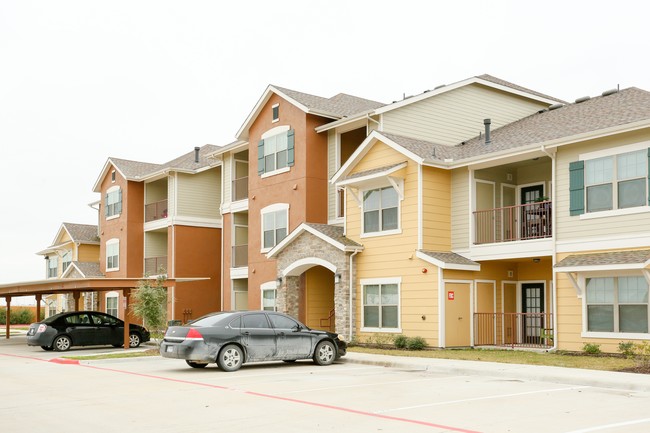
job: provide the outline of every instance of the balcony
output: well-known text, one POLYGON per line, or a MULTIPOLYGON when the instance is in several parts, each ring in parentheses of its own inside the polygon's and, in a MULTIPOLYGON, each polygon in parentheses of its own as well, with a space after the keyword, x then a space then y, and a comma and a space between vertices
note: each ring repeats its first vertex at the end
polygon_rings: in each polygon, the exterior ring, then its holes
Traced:
POLYGON ((518 348, 528 348, 547 349, 553 347, 553 319, 551 313, 474 313, 474 346, 488 346, 518 348))
POLYGON ((167 256, 159 256, 157 257, 151 257, 145 258, 145 275, 151 276, 152 275, 156 275, 167 272, 167 256))
POLYGON ((238 245, 232 247, 232 252, 231 261, 232 259, 231 267, 235 268, 240 267, 244 267, 248 266, 248 245, 238 245))
POLYGON ((248 177, 241 177, 243 178, 236 179, 232 181, 232 201, 244 200, 248 198, 248 177))
POLYGON ((168 214, 168 199, 155 202, 145 205, 145 222, 149 222, 161 219, 167 218, 168 214))
POLYGON ((476 245, 492 243, 522 241, 527 240, 548 238, 552 237, 552 201, 543 201, 534 203, 477 211, 473 212, 474 218, 475 235, 474 244, 476 245))

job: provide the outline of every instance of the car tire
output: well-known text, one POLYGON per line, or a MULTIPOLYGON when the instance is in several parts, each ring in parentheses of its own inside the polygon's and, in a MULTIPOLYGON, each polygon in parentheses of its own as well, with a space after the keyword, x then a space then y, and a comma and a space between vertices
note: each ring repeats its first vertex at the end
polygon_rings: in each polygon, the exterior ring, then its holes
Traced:
POLYGON ((217 362, 218 366, 223 370, 229 372, 235 371, 239 369, 243 363, 244 359, 244 355, 242 349, 236 345, 230 344, 222 348, 218 355, 217 362))
POLYGON ((313 360, 316 364, 321 365, 329 365, 333 363, 335 359, 336 355, 336 349, 334 345, 331 341, 322 341, 318 343, 315 349, 313 360))
POLYGON ((52 346, 55 351, 60 352, 67 351, 72 345, 72 341, 70 337, 66 335, 62 335, 57 337, 56 337, 54 341, 52 346))
POLYGON ((141 342, 141 338, 139 334, 134 332, 133 332, 129 334, 129 347, 132 348, 136 348, 140 346, 141 342))
POLYGON ((53 349, 53 347, 51 346, 41 346, 42 349, 46 351, 52 351, 53 349))
POLYGON ((187 365, 188 365, 193 368, 204 368, 209 364, 205 363, 201 363, 193 361, 187 360, 186 361, 187 365))

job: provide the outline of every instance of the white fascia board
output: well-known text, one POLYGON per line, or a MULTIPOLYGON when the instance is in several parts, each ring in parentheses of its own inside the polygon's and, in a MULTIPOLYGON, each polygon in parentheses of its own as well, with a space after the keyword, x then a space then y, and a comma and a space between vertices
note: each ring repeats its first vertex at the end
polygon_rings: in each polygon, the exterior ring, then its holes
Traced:
POLYGON ((346 252, 363 250, 363 247, 346 246, 336 241, 317 230, 304 223, 302 223, 299 227, 294 230, 291 234, 286 237, 277 245, 269 251, 266 255, 267 258, 272 258, 278 254, 289 244, 304 232, 308 232, 340 250, 346 252))
POLYGON ((403 162, 392 168, 379 172, 368 175, 346 180, 340 181, 335 184, 338 186, 342 186, 361 183, 371 180, 387 176, 407 166, 407 162, 403 162))
POLYGON ((101 190, 100 185, 102 181, 106 176, 108 172, 109 167, 112 165, 119 174, 124 178, 128 180, 133 180, 124 175, 124 174, 119 168, 116 164, 114 164, 111 158, 108 158, 102 170, 93 187, 93 192, 99 193, 101 190))
POLYGON ((244 149, 248 147, 248 141, 239 140, 229 144, 221 147, 221 148, 213 152, 208 154, 207 157, 211 158, 215 158, 224 154, 228 152, 236 152, 244 149))
POLYGON ((576 272, 590 272, 607 271, 630 270, 636 270, 645 269, 647 265, 647 261, 646 263, 622 264, 610 264, 612 265, 605 264, 601 265, 581 266, 576 266, 556 267, 553 269, 557 272, 565 273, 576 272))
POLYGON ((324 132, 333 129, 366 119, 370 115, 374 115, 374 110, 367 110, 332 122, 316 127, 315 130, 318 133, 324 132))
POLYGON ((445 269, 457 270, 480 271, 480 264, 476 265, 465 265, 461 264, 447 263, 435 258, 428 255, 420 251, 416 251, 416 257, 417 257, 440 268, 445 269))

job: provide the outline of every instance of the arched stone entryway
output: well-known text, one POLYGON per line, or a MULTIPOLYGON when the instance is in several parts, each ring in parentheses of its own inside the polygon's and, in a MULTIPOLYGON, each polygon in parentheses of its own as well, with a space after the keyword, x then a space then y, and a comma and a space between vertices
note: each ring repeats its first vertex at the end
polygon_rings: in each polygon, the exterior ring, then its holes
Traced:
POLYGON ((316 328, 328 328, 349 338, 354 334, 351 325, 354 321, 353 312, 354 299, 350 297, 350 285, 354 280, 355 259, 354 255, 363 249, 361 245, 344 237, 342 228, 318 224, 302 224, 269 253, 269 257, 277 258, 278 277, 281 281, 277 292, 276 303, 278 310, 305 320, 307 325, 316 328), (333 314, 330 319, 329 314, 333 309, 333 314))

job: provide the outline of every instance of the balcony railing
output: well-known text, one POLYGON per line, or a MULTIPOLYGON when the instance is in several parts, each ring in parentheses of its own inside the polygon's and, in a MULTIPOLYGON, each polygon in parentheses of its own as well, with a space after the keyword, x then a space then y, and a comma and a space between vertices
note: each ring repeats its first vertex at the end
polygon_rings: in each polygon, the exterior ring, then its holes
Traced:
POLYGON ((167 256, 159 256, 157 257, 151 257, 145 258, 145 275, 156 275, 167 272, 167 256))
POLYGON ((474 313, 474 346, 491 346, 517 348, 549 348, 553 346, 553 321, 551 313, 474 313))
POLYGON ((474 244, 480 244, 500 242, 508 242, 533 239, 548 238, 552 236, 552 201, 546 201, 479 211, 474 211, 475 237, 474 244))
POLYGON ((156 202, 151 203, 145 205, 145 222, 148 222, 161 219, 167 218, 168 214, 168 200, 166 199, 156 202))
POLYGON ((248 177, 241 177, 243 178, 236 179, 232 181, 232 200, 234 201, 243 200, 248 198, 248 177))
POLYGON ((248 266, 248 245, 238 245, 232 247, 232 259, 231 267, 244 267, 248 266))

